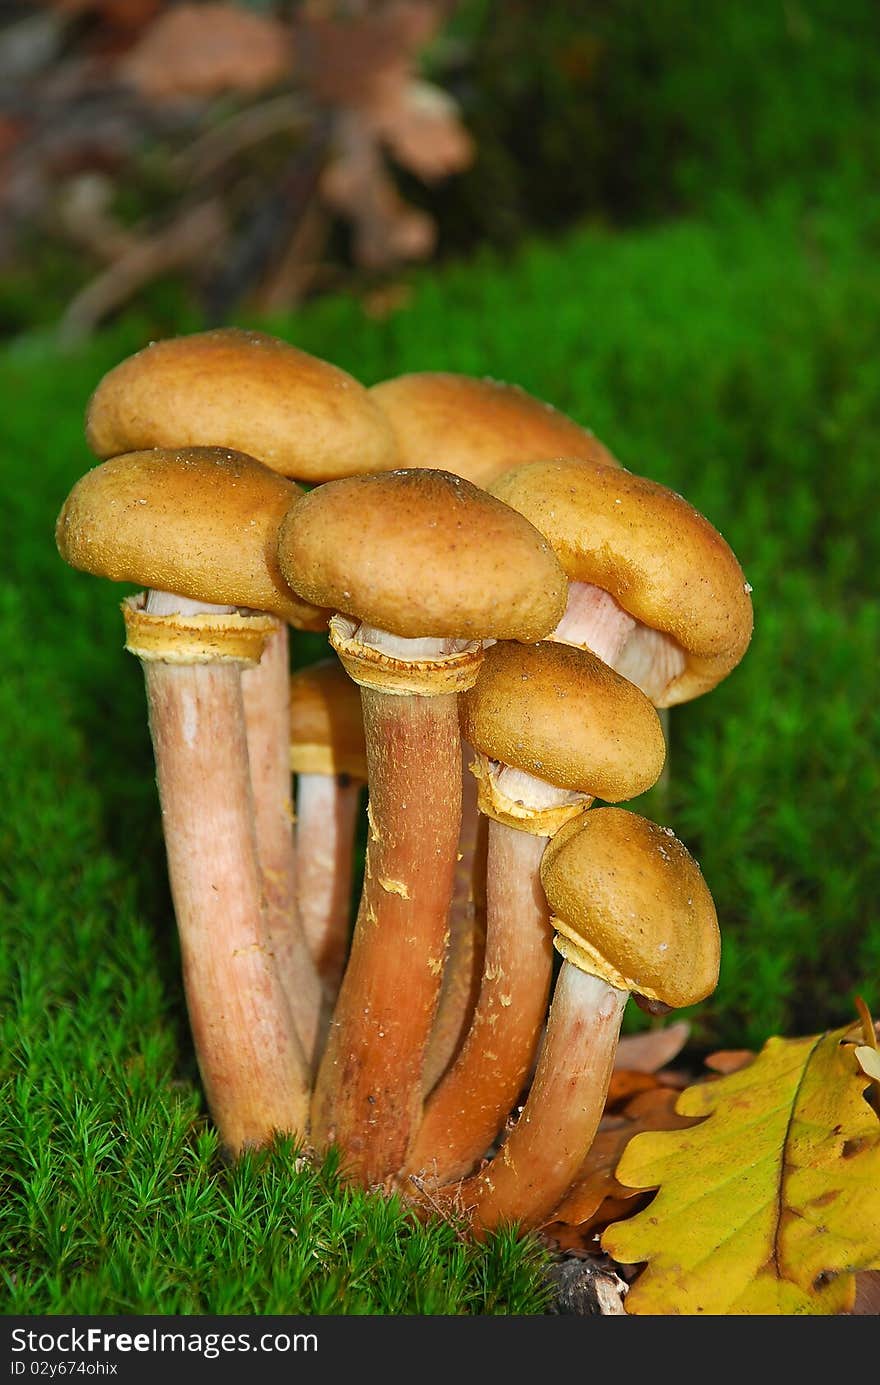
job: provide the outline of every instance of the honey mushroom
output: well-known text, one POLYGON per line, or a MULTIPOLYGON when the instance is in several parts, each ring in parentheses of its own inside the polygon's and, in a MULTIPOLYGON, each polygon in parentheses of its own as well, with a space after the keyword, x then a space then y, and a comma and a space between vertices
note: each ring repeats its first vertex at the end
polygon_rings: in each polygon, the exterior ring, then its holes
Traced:
MULTIPOLYGON (((509 468, 540 458, 571 457, 614 468, 618 461, 593 433, 550 404, 514 384, 447 371, 411 372, 379 382, 368 391, 390 421, 401 468, 442 468, 484 488, 509 468)), ((465 745, 463 772, 463 820, 459 871, 449 919, 450 941, 437 1015, 425 1061, 425 1088, 429 1092, 460 1050, 467 1033, 480 980, 485 941, 483 919, 485 856, 485 824, 476 810, 475 785, 467 768, 474 756, 465 745)))
POLYGON ((542 1226, 571 1186, 592 1143, 604 1106, 628 995, 652 1007, 675 1008, 696 1004, 714 991, 719 971, 720 938, 714 902, 696 862, 671 831, 620 807, 596 807, 563 827, 547 846, 540 872, 556 934, 554 945, 563 957, 533 1083, 521 1115, 496 1156, 466 1181, 448 1184, 432 1196, 431 1205, 457 1217, 464 1217, 477 1235, 508 1222, 524 1230, 542 1226))
MULTIPOLYGON (((216 446, 248 454, 288 479, 316 482, 362 470, 381 470, 396 464, 395 444, 390 425, 363 385, 341 369, 268 334, 236 328, 223 328, 156 341, 119 363, 100 380, 86 411, 86 439, 94 454, 104 458, 140 449, 216 446)), ((242 672, 242 688, 259 857, 267 903, 270 933, 279 970, 311 1063, 315 1061, 328 1006, 296 911, 297 887, 292 825, 291 776, 287 761, 289 738, 289 628, 325 630, 329 613, 299 602, 266 641, 260 662, 242 672)))
POLYGON ((676 492, 621 468, 611 468, 582 460, 535 461, 507 471, 489 486, 490 492, 526 516, 547 537, 571 583, 565 616, 550 638, 590 649, 638 687, 661 709, 709 692, 739 664, 750 642, 753 620, 749 586, 733 551, 711 523, 676 492))
POLYGON ((461 816, 461 754, 457 694, 476 678, 486 639, 537 640, 557 623, 565 602, 566 581, 549 545, 522 516, 462 479, 438 470, 403 470, 327 483, 297 500, 279 533, 279 563, 288 582, 304 599, 336 610, 330 622, 330 641, 350 676, 360 684, 368 764, 368 837, 364 881, 349 957, 314 1089, 311 1134, 318 1148, 338 1143, 349 1169, 368 1185, 396 1177, 421 1114, 424 1057, 441 982, 461 816))
POLYGON ((552 979, 552 932, 539 872, 546 844, 564 823, 583 813, 597 796, 612 802, 635 797, 657 781, 666 747, 656 711, 644 694, 589 652, 546 641, 527 646, 500 641, 487 649, 475 685, 461 696, 462 732, 476 749, 475 774, 481 812, 488 817, 487 890, 487 945, 482 983, 469 1032, 460 1053, 427 1100, 423 1119, 406 1164, 409 1176, 432 1185, 464 1175, 486 1153, 525 1085, 542 1031, 552 979))
POLYGON ((300 917, 310 951, 332 1007, 338 992, 348 953, 353 864, 360 794, 368 778, 360 693, 334 655, 296 671, 290 678, 290 769, 295 778, 296 814, 297 895, 300 917))
POLYGON ((154 449, 117 456, 93 468, 74 485, 58 517, 55 536, 61 556, 75 568, 149 589, 123 602, 128 649, 142 660, 173 903, 180 941, 183 976, 193 1040, 209 1108, 226 1148, 236 1155, 246 1145, 265 1143, 278 1130, 307 1135, 310 1063, 276 965, 259 861, 242 692, 242 668, 258 664, 264 644, 283 622, 307 617, 310 608, 286 586, 274 556, 278 525, 299 489, 249 456, 219 448, 197 447, 177 450, 154 449))
POLYGON ((256 457, 272 470, 300 482, 318 483, 350 474, 392 469, 399 463, 390 423, 364 386, 344 370, 264 332, 225 327, 156 341, 119 363, 102 378, 88 403, 85 438, 95 455, 103 458, 152 447, 220 446, 256 457))
POLYGON ((400 467, 411 468, 442 468, 485 488, 509 469, 537 459, 567 457, 614 468, 619 465, 610 451, 589 431, 562 412, 518 386, 489 378, 442 371, 405 373, 373 385, 368 392, 387 417, 393 430, 400 467))

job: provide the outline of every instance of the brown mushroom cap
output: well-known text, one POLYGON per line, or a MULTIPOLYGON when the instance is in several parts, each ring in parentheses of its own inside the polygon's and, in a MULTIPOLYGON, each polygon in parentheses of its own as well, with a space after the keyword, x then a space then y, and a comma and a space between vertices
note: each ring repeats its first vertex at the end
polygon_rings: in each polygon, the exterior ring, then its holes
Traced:
POLYGON ((749 644, 754 623, 749 589, 735 555, 717 530, 681 496, 662 485, 624 470, 568 460, 531 463, 507 472, 490 486, 491 493, 524 514, 548 539, 570 581, 589 583, 608 591, 629 614, 646 627, 666 635, 684 654, 685 668, 671 681, 660 704, 666 706, 693 698, 715 686, 739 663, 749 644))
POLYGON ((291 586, 307 601, 339 611, 396 636, 478 640, 488 638, 538 640, 557 624, 566 603, 567 581, 548 543, 523 516, 460 477, 439 470, 403 470, 330 482, 298 499, 280 529, 279 554, 281 569, 291 586))
POLYGON ((343 370, 267 334, 231 327, 156 341, 120 363, 103 377, 93 394, 86 415, 86 440, 96 456, 105 458, 151 447, 170 448, 213 446, 245 452, 283 475, 307 481, 321 481, 354 473, 388 469, 398 464, 391 426, 364 386, 343 370))
POLYGON ((609 984, 674 1008, 694 1004, 711 993, 717 984, 720 955, 720 936, 714 903, 696 861, 670 830, 622 808, 594 808, 560 830, 547 846, 541 864, 542 885, 554 916, 558 951, 576 966, 603 977, 609 984))
POLYGON ((290 678, 290 765, 292 773, 311 773, 331 775, 346 775, 355 780, 367 782, 367 764, 360 692, 336 658, 328 658, 297 670, 290 678))
POLYGON ((499 642, 486 649, 475 686, 460 696, 462 734, 477 749, 494 760, 511 765, 553 785, 611 801, 630 799, 651 787, 660 774, 665 756, 664 736, 656 710, 642 692, 590 652, 551 641, 529 645, 499 642))
POLYGON ((512 384, 447 372, 425 372, 402 375, 374 385, 369 392, 389 418, 397 438, 399 466, 407 468, 442 468, 484 487, 509 468, 541 457, 581 458, 612 467, 619 465, 609 451, 587 430, 550 405, 512 384))
POLYGON ((286 584, 277 561, 277 531, 300 489, 250 456, 217 448, 194 448, 177 450, 154 449, 117 456, 93 468, 77 481, 63 506, 56 525, 56 542, 62 557, 74 567, 114 581, 128 582, 219 605, 233 605, 273 614, 302 629, 324 629, 328 614, 301 600, 286 584))

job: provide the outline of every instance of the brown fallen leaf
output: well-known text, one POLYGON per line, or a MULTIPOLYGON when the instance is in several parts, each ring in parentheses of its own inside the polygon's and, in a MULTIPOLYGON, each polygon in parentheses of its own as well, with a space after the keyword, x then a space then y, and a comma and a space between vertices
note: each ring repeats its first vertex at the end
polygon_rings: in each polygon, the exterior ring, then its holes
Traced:
POLYGON ((393 102, 389 101, 372 115, 374 128, 398 163, 412 172, 424 182, 429 183, 448 177, 469 167, 475 156, 474 142, 459 118, 458 107, 448 94, 430 83, 411 81, 402 88, 393 102))
POLYGON ((333 13, 315 0, 307 0, 293 20, 298 79, 320 107, 333 112, 333 157, 322 176, 320 190, 325 203, 352 225, 351 247, 356 263, 373 272, 431 257, 438 233, 433 218, 401 197, 385 155, 426 183, 433 182, 469 167, 475 156, 475 144, 462 122, 455 102, 447 93, 418 77, 418 56, 451 11, 449 0, 389 0, 386 4, 347 15, 333 13))
POLYGON ((666 1066, 680 1053, 690 1035, 691 1026, 685 1019, 670 1024, 633 1035, 625 1035, 619 1041, 615 1057, 615 1068, 646 1073, 653 1073, 666 1066))
POLYGON ((863 1271, 856 1275, 856 1294, 855 1301, 852 1311, 852 1315, 880 1315, 880 1270, 863 1271))
POLYGON ((362 7, 359 13, 333 13, 333 8, 314 0, 305 0, 294 16, 298 77, 323 107, 358 110, 378 119, 383 108, 397 103, 401 90, 414 78, 419 53, 433 39, 452 7, 444 0, 389 0, 380 7, 362 7))
POLYGON ((716 1072, 725 1075, 735 1072, 744 1067, 754 1060, 755 1055, 753 1051, 745 1049, 737 1050, 720 1050, 707 1056, 704 1061, 706 1066, 716 1072))
POLYGON ((691 1125, 692 1121, 677 1114, 675 1109, 678 1093, 675 1089, 655 1085, 639 1092, 628 1102, 622 1115, 604 1117, 578 1177, 548 1223, 542 1229, 544 1235, 566 1249, 585 1247, 594 1239, 596 1230, 621 1216, 630 1215, 647 1200, 644 1191, 620 1183, 615 1176, 615 1170, 625 1148, 635 1134, 651 1130, 676 1129, 691 1125))
POLYGON ((606 1098, 605 1111, 613 1111, 623 1105, 632 1097, 642 1091, 656 1088, 658 1084, 655 1076, 650 1073, 626 1070, 616 1070, 612 1073, 606 1098))
POLYGON ((376 143, 370 139, 354 116, 339 116, 337 123, 337 143, 341 153, 322 171, 319 190, 326 205, 345 216, 352 223, 354 255, 359 264, 371 270, 385 269, 400 263, 427 259, 435 248, 436 230, 433 218, 404 202, 386 167, 376 143))
POLYGON ((213 97, 225 91, 256 92, 280 82, 289 71, 292 53, 290 33, 284 24, 268 15, 259 15, 228 3, 182 4, 160 14, 120 62, 118 75, 151 100, 213 97))

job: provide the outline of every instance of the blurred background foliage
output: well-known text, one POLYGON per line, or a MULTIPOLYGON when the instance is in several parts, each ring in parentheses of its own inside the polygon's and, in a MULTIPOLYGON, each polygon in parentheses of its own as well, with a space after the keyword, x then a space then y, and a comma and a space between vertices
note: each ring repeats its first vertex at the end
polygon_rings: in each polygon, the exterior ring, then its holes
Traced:
POLYGON ((197 4, 165 0, 7 0, 0 38, 0 334, 59 320, 63 336, 81 336, 131 302, 149 302, 159 330, 173 330, 181 302, 214 323, 242 308, 274 312, 329 289, 365 285, 410 262, 468 254, 483 244, 510 250, 530 234, 557 231, 583 220, 618 228, 674 216, 716 213, 730 199, 764 200, 786 189, 807 207, 818 198, 873 200, 880 153, 878 111, 880 11, 870 0, 774 0, 733 5, 719 0, 595 0, 585 4, 508 0, 223 0, 197 4))

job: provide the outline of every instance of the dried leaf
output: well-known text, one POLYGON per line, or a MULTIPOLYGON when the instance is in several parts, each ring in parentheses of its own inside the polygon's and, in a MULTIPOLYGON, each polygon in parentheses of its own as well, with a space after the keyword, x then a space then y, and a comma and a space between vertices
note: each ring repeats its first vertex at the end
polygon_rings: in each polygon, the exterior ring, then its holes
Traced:
POLYGON ((553 1215, 553 1220, 575 1226, 583 1230, 606 1198, 622 1201, 639 1195, 641 1190, 627 1187, 617 1182, 614 1173, 623 1151, 638 1127, 632 1122, 621 1128, 597 1133, 579 1176, 553 1215))
POLYGON ((475 150, 474 142, 459 118, 457 105, 450 96, 435 86, 421 81, 413 81, 406 84, 372 111, 372 124, 398 163, 412 172, 424 182, 432 182, 447 177, 468 167, 473 161, 475 150))
POLYGON ((770 1039, 753 1063, 731 1075, 690 1087, 677 1100, 679 1115, 710 1118, 687 1130, 641 1134, 629 1143, 615 1173, 621 1184, 642 1189, 660 1188, 652 1202, 634 1217, 606 1228, 602 1247, 620 1263, 648 1262, 628 1296, 627 1312, 639 1314, 835 1314, 853 1309, 856 1271, 880 1267, 880 1121, 864 1097, 866 1081, 843 1030, 797 1040, 770 1039))
POLYGON ((345 145, 345 152, 324 169, 320 182, 321 194, 326 204, 347 217, 353 226, 353 252, 358 263, 368 269, 384 269, 403 262, 425 259, 432 253, 436 242, 436 229, 432 218, 426 213, 412 207, 403 200, 372 143, 359 137, 357 129, 349 122, 346 129, 350 138, 345 145))
POLYGON ((615 1170, 626 1146, 637 1133, 661 1129, 678 1129, 694 1123, 675 1111, 678 1092, 654 1085, 650 1090, 641 1092, 629 1102, 623 1116, 604 1118, 577 1178, 545 1228, 545 1233, 566 1248, 584 1244, 592 1238, 597 1225, 605 1225, 616 1216, 624 1214, 625 1204, 638 1197, 644 1200, 645 1194, 641 1189, 625 1186, 616 1179, 615 1170), (576 1234, 568 1233, 562 1228, 576 1228, 576 1234))
POLYGON ((349 16, 326 14, 327 7, 314 3, 304 5, 295 18, 295 36, 299 78, 323 106, 378 112, 385 103, 398 101, 401 88, 414 77, 418 54, 434 36, 450 8, 441 0, 390 0, 379 9, 367 9, 349 16))
POLYGON ((656 1077, 650 1073, 625 1070, 616 1070, 612 1073, 606 1098, 606 1111, 615 1109, 642 1091, 654 1088, 658 1085, 656 1077))
POLYGON ((615 1056, 615 1068, 648 1073, 652 1073, 665 1066, 680 1053, 690 1035, 691 1027, 688 1021, 680 1020, 673 1023, 637 1034, 624 1036, 620 1039, 615 1056))
POLYGON ((291 59, 290 32, 277 20, 223 3, 183 4, 161 14, 119 64, 119 74, 149 99, 211 97, 225 91, 257 92, 278 83, 287 73, 291 59))
POLYGON ((864 1044, 855 1048, 855 1056, 864 1073, 875 1082, 880 1080, 880 1050, 864 1044))
POLYGON ((880 1052, 876 1047, 869 1045, 856 1046, 854 1051, 856 1059, 861 1069, 871 1081, 872 1087, 870 1099, 876 1110, 880 1113, 880 1052))
POLYGON ((713 1071, 726 1075, 737 1071, 754 1060, 755 1055, 753 1051, 745 1049, 737 1050, 721 1050, 707 1056, 704 1063, 713 1071))
POLYGON ((853 1315, 880 1315, 880 1271, 866 1271, 856 1275, 857 1289, 855 1303, 852 1310, 853 1315))

